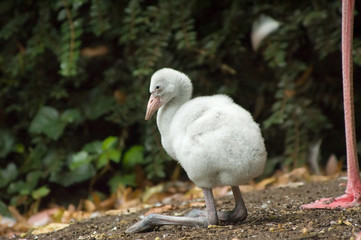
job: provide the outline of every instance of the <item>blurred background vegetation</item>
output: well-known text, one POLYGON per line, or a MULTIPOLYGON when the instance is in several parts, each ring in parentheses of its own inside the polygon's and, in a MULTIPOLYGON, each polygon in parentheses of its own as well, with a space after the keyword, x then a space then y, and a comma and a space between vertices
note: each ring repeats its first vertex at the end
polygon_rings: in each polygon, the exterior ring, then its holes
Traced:
MULTIPOLYGON (((324 166, 331 153, 340 158, 345 157, 343 117, 340 44, 341 1, 262 1, 252 0, 236 1, 134 0, 128 1, 102 0, 3 0, 0 6, 0 47, 0 214, 7 214, 7 205, 14 205, 25 212, 32 203, 55 201, 71 201, 70 197, 76 193, 86 196, 93 190, 109 194, 120 185, 140 187, 154 183, 182 178, 184 174, 162 149, 154 118, 149 123, 144 121, 149 82, 152 73, 161 67, 171 67, 184 72, 194 81, 194 96, 221 93, 230 95, 234 100, 252 113, 256 121, 261 125, 269 155, 268 164, 263 177, 270 175, 277 169, 287 170, 307 164, 311 147, 322 141, 319 165, 324 166), (280 22, 280 28, 263 41, 257 52, 252 49, 250 37, 253 22, 264 13, 280 22)), ((360 109, 361 19, 356 13, 353 55, 354 61, 356 120, 360 119, 360 109)), ((360 123, 357 129, 360 137, 360 123)))

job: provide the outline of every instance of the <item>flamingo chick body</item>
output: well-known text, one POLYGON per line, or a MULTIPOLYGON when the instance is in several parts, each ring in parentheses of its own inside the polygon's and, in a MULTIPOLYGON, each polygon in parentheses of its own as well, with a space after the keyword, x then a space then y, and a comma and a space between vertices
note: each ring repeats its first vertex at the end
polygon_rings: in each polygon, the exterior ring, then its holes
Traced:
POLYGON ((176 217, 157 215, 153 215, 130 227, 126 232, 137 232, 147 230, 157 225, 172 224, 179 224, 201 226, 206 226, 210 224, 217 224, 218 220, 235 222, 246 219, 247 213, 238 185, 244 184, 262 173, 266 162, 267 155, 260 129, 253 119, 249 112, 233 102, 231 98, 225 95, 216 95, 191 99, 192 91, 192 83, 186 75, 173 69, 164 68, 153 74, 150 86, 151 96, 149 100, 146 116, 146 120, 150 119, 155 111, 159 109, 157 117, 157 123, 161 136, 162 145, 168 154, 174 159, 178 161, 185 170, 188 176, 195 184, 203 189, 207 211, 194 211, 185 217, 176 217), (236 206, 233 211, 225 212, 219 212, 215 210, 212 188, 217 186, 232 186, 236 206))
POLYGON ((258 126, 253 120, 249 112, 237 105, 228 97, 223 95, 218 95, 210 97, 199 97, 187 102, 180 107, 170 124, 170 128, 169 134, 162 135, 162 142, 165 149, 174 159, 178 160, 187 173, 189 178, 199 187, 211 188, 217 186, 237 186, 246 183, 251 179, 258 175, 263 171, 266 155, 262 137, 258 126))

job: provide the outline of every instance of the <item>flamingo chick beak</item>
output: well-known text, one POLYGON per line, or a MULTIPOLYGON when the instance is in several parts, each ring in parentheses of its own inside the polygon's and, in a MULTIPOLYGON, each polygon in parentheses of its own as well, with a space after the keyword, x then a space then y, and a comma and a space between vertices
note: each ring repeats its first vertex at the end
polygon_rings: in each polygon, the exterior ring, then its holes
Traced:
POLYGON ((154 96, 154 94, 153 92, 150 96, 148 103, 147 108, 145 119, 146 120, 152 119, 151 118, 156 111, 160 108, 162 104, 161 105, 160 97, 158 96, 154 96))

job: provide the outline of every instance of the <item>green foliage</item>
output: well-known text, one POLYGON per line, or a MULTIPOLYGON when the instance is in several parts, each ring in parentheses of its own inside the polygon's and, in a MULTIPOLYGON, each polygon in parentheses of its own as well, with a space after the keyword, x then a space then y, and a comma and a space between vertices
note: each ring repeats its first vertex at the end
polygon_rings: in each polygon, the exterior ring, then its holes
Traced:
POLYGON ((275 100, 272 105, 272 113, 264 122, 264 128, 273 131, 277 129, 284 133, 284 150, 283 157, 276 157, 268 163, 271 164, 280 163, 284 166, 296 167, 305 164, 308 156, 308 147, 322 137, 322 132, 332 127, 329 120, 323 113, 319 106, 325 99, 319 99, 315 98, 316 90, 323 98, 330 94, 316 83, 321 80, 316 75, 313 65, 317 62, 322 61, 327 55, 336 51, 340 35, 340 29, 338 25, 340 19, 337 12, 340 4, 334 3, 329 6, 329 11, 325 11, 321 6, 309 6, 294 12, 287 17, 288 26, 284 26, 280 31, 271 37, 268 44, 264 46, 263 55, 269 66, 273 70, 278 81, 274 96, 275 100), (308 58, 296 57, 305 47, 305 38, 309 38, 314 47, 313 51, 319 54, 313 58, 308 58), (304 35, 295 27, 300 26, 305 27, 304 35), (336 21, 330 22, 331 18, 339 19, 336 21))
POLYGON ((60 74, 64 76, 77 76, 77 67, 76 65, 79 58, 80 53, 80 49, 81 43, 80 38, 83 32, 82 23, 82 19, 78 17, 78 12, 80 9, 87 1, 72 0, 70 1, 66 0, 62 0, 60 5, 60 1, 58 2, 60 7, 57 19, 61 24, 61 38, 58 51, 58 57, 60 64, 60 74))
POLYGON ((123 161, 123 164, 126 169, 132 169, 136 164, 140 164, 144 162, 143 154, 144 148, 145 147, 139 146, 134 146, 128 150, 125 154, 123 161))
POLYGON ((57 140, 63 133, 65 126, 69 123, 73 123, 78 122, 82 120, 80 113, 77 109, 69 109, 65 111, 60 115, 57 110, 51 107, 46 106, 42 106, 37 113, 32 121, 30 125, 29 132, 34 134, 38 134, 42 133, 53 140, 57 140))
POLYGON ((40 187, 32 192, 32 197, 35 199, 40 199, 48 195, 50 191, 51 190, 47 187, 45 186, 41 186, 43 187, 40 187))
POLYGON ((0 129, 0 157, 4 157, 13 150, 14 144, 15 139, 14 138, 9 131, 4 130, 0 129))
POLYGON ((96 141, 86 144, 80 152, 75 153, 72 157, 70 164, 70 170, 74 170, 83 166, 89 165, 90 163, 94 162, 95 168, 98 169, 102 169, 112 161, 116 163, 120 163, 121 153, 121 149, 117 145, 118 141, 117 137, 110 136, 106 138, 103 142, 99 141, 96 141))
MULTIPOLYGON (((344 146, 338 142, 343 135, 340 53, 340 1, 288 1, 273 3, 265 1, 193 1, 141 0, 119 1, 82 0, 26 1, 4 0, 0 6, 0 46, 0 188, 0 214, 7 214, 6 205, 11 204, 24 207, 49 195, 57 189, 89 186, 89 190, 107 185, 112 192, 120 185, 136 186, 139 171, 151 181, 159 181, 169 178, 176 163, 162 149, 158 132, 153 119, 149 124, 144 121, 150 75, 161 67, 172 67, 188 74, 193 81, 195 96, 219 93, 228 94, 253 114, 257 122, 261 123, 269 155, 266 176, 276 168, 292 168, 306 163, 309 145, 322 139, 322 159, 327 159, 330 153, 344 155, 344 146), (269 15, 281 23, 280 28, 265 39, 256 53, 251 49, 250 34, 252 23, 262 14, 269 15)), ((356 74, 361 70, 361 40, 359 31, 355 31, 354 57, 356 74)), ((356 91, 355 102, 359 105, 361 91, 356 91)), ((360 26, 360 16, 356 14, 355 29, 360 26)), ((355 80, 355 89, 360 84, 355 80)))
POLYGON ((14 163, 9 163, 5 168, 1 170, 0 175, 1 182, 0 187, 2 187, 6 186, 10 183, 16 178, 18 174, 16 166, 14 163))

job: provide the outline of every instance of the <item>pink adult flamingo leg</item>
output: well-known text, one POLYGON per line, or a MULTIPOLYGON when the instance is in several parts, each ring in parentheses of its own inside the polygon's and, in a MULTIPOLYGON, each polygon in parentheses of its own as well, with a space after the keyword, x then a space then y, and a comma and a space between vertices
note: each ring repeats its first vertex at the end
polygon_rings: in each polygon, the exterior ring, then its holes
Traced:
POLYGON ((304 209, 324 208, 328 209, 353 207, 361 205, 361 182, 357 155, 356 142, 353 93, 352 49, 353 31, 353 15, 355 0, 342 0, 342 66, 344 110, 346 142, 347 162, 347 173, 348 179, 345 194, 336 198, 324 198, 312 203, 300 206, 304 209))
POLYGON ((359 232, 356 237, 356 240, 361 240, 361 232, 359 232))

